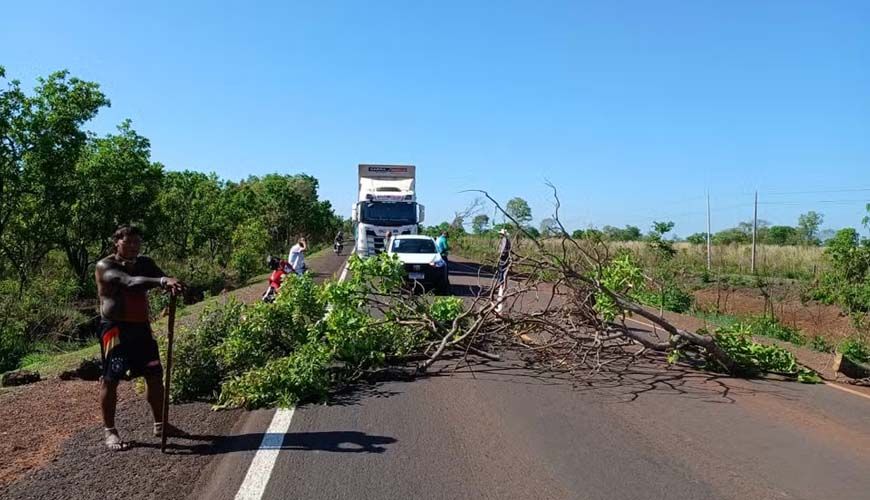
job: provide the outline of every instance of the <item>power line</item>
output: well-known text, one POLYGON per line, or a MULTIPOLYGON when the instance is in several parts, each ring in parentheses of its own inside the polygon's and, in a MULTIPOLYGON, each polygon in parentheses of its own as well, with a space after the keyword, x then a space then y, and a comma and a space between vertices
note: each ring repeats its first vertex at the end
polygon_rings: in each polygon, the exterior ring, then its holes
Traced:
POLYGON ((855 199, 851 200, 816 200, 794 201, 768 202, 759 202, 760 204, 765 205, 797 206, 816 203, 825 204, 842 204, 865 203, 870 203, 870 199, 855 199))
POLYGON ((817 194, 836 193, 859 192, 870 192, 870 188, 847 188, 845 189, 817 190, 811 191, 776 192, 776 191, 771 192, 767 192, 761 191, 766 196, 796 195, 797 194, 817 194))

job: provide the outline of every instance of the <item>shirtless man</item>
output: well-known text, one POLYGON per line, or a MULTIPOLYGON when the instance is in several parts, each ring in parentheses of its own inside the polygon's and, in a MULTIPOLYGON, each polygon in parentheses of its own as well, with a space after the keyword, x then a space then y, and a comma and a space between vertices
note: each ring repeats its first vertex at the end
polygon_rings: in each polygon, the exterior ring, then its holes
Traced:
MULTIPOLYGON (((122 441, 115 427, 118 382, 129 372, 132 377, 144 376, 146 383, 146 396, 154 417, 154 435, 160 437, 162 429, 162 402, 163 396, 162 371, 157 344, 151 333, 147 290, 159 287, 173 294, 183 291, 183 284, 175 278, 169 277, 148 257, 140 256, 141 234, 137 228, 123 225, 114 232, 115 253, 97 262, 95 273, 101 311, 100 335, 103 370, 100 395, 106 447, 115 451, 125 449, 128 445, 122 441)), ((177 429, 167 425, 167 433, 178 434, 177 429)))

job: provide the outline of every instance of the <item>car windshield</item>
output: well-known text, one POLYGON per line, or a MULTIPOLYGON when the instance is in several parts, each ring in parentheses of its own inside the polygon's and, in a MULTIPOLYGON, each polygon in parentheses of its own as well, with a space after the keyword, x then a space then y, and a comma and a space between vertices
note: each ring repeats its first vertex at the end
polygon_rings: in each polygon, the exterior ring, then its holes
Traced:
POLYGON ((424 254, 435 253, 435 245, 433 241, 429 239, 395 239, 392 244, 392 251, 395 253, 409 253, 424 254))

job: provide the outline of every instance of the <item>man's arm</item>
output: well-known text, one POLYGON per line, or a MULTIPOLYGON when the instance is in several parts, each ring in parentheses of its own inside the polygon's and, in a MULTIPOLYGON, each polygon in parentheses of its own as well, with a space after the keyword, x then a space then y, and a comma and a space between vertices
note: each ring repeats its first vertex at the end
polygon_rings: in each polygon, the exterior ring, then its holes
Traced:
POLYGON ((130 289, 150 289, 160 287, 165 277, 132 276, 118 269, 112 268, 102 269, 101 277, 103 282, 130 289))
POLYGON ((154 278, 160 278, 168 275, 158 266, 154 260, 149 257, 141 256, 137 259, 140 265, 139 271, 140 269, 142 275, 154 278))

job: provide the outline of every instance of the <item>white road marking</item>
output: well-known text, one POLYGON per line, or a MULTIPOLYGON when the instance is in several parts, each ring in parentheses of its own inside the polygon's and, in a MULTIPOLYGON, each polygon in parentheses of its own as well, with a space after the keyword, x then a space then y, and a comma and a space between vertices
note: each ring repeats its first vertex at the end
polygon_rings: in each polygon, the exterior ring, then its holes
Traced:
POLYGON ((643 322, 632 318, 625 318, 625 321, 629 321, 638 324, 651 328, 656 329, 660 329, 660 327, 656 327, 656 326, 650 323, 643 322))
MULTIPOLYGON (((236 500, 261 500, 267 486, 283 443, 284 438, 288 431, 295 411, 295 406, 285 409, 277 409, 254 457, 243 481, 235 497, 236 500)), ((346 278, 348 272, 349 258, 345 263, 341 274, 338 282, 343 282, 346 278)))
POLYGON ((342 271, 339 278, 339 282, 341 282, 345 281, 348 272, 349 266, 349 258, 348 258, 345 263, 342 271))
POLYGON ((286 409, 278 409, 275 414, 252 461, 245 478, 235 498, 237 500, 260 500, 263 496, 287 431, 288 431, 295 411, 294 406, 286 409))
POLYGON ((870 400, 870 395, 845 387, 839 384, 828 382, 823 382, 826 386, 840 390, 850 394, 864 398, 870 400))

